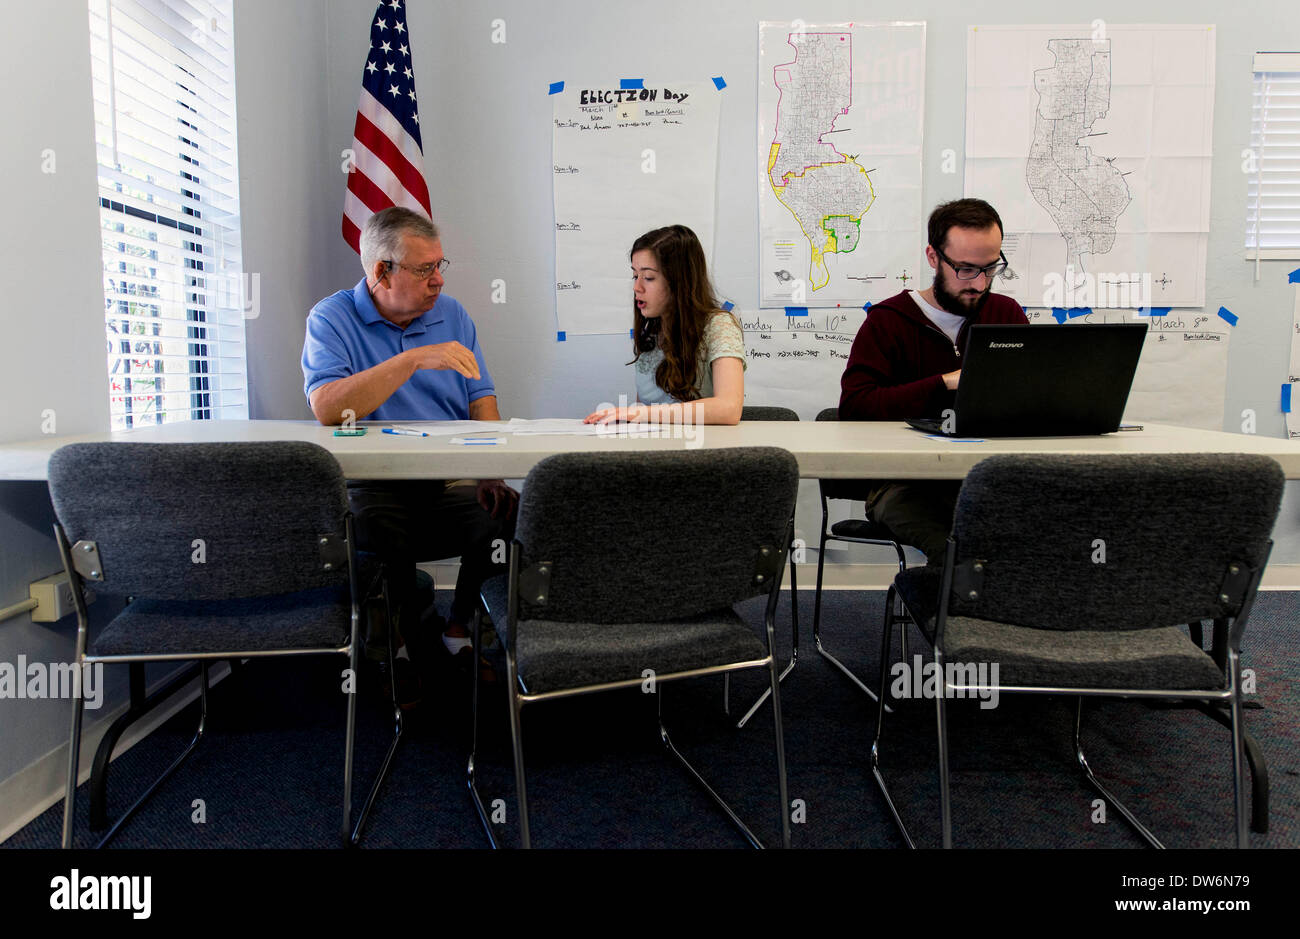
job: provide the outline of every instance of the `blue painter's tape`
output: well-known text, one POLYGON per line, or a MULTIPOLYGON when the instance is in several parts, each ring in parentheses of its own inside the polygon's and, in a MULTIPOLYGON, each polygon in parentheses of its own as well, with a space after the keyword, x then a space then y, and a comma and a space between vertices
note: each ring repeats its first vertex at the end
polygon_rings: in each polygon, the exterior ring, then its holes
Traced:
POLYGON ((553 95, 562 92, 565 86, 565 82, 563 81, 550 83, 548 94, 553 95))
POLYGON ((785 314, 787 317, 798 316, 808 316, 809 312, 807 307, 792 307, 788 306, 784 308, 785 310, 785 314))
POLYGON ((734 304, 730 301, 725 301, 722 306, 723 310, 729 312, 734 309, 734 304))
POLYGON ((1300 284, 1300 268, 1299 268, 1289 273, 1288 278, 1288 283, 1293 283, 1300 284))
POLYGON ((712 78, 713 81, 717 90, 721 90, 728 86, 727 84, 722 76, 717 76, 712 78))
POLYGON ((1153 317, 1162 317, 1170 314, 1171 308, 1164 308, 1150 307, 1137 310, 1137 315, 1153 317))
POLYGON ((566 341, 566 335, 565 331, 557 331, 557 341, 562 342, 566 341))
POLYGON ((622 79, 620 82, 620 89, 625 90, 630 90, 643 89, 643 79, 622 79))
POLYGON ((1067 312, 1070 319, 1090 314, 1093 310, 1091 308, 1083 307, 1077 308, 1069 308, 1067 312))
POLYGON ((629 329, 629 334, 631 338, 635 338, 635 333, 634 329, 629 329))
POLYGON ((1218 311, 1218 316, 1228 322, 1230 325, 1235 326, 1238 321, 1238 316, 1234 314, 1225 307, 1221 306, 1218 311))
POLYGON ((1052 317, 1060 324, 1065 323, 1068 318, 1068 310, 1061 308, 1052 308, 1052 317))
POLYGON ((867 301, 862 308, 865 311, 869 311, 873 304, 869 301, 867 301))
POLYGON ((1284 413, 1291 413, 1291 394, 1292 386, 1290 382, 1281 384, 1281 411, 1284 413))

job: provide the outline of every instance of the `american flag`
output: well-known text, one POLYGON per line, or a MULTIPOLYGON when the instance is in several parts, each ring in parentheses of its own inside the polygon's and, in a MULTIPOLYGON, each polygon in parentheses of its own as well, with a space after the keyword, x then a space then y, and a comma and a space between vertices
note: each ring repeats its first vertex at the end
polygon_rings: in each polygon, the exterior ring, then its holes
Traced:
POLYGON ((431 215, 431 206, 423 172, 422 145, 404 2, 397 0, 379 3, 371 26, 370 47, 365 65, 352 145, 355 168, 349 172, 342 222, 343 238, 359 253, 360 229, 372 213, 397 204, 431 215))

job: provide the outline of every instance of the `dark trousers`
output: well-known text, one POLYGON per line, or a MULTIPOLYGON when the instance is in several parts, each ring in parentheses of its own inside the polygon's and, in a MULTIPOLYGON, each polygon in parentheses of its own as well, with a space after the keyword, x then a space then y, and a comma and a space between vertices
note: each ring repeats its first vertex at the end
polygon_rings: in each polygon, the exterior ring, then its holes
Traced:
POLYGON ((961 485, 960 481, 901 481, 881 483, 872 491, 866 505, 867 518, 889 528, 899 542, 919 548, 925 553, 929 564, 941 567, 945 558, 947 541, 951 532, 956 501, 961 485))
POLYGON ((486 578, 507 571, 505 563, 493 563, 493 555, 503 560, 514 531, 515 516, 494 518, 478 502, 474 485, 448 486, 443 481, 399 480, 395 481, 365 481, 348 484, 349 501, 354 517, 359 549, 379 555, 390 569, 390 588, 403 623, 418 622, 419 610, 412 609, 416 594, 415 563, 458 557, 461 562, 451 609, 451 621, 468 625, 478 602, 479 588, 486 578))

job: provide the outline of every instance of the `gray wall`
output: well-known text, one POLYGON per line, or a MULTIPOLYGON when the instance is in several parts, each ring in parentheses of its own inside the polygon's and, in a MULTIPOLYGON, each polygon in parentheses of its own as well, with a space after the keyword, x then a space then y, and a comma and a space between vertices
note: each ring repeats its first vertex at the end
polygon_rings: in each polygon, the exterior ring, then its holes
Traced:
MULTIPOLYGON (((451 2, 411 4, 412 51, 422 107, 428 177, 451 268, 448 289, 473 312, 506 416, 577 416, 631 388, 626 339, 599 336, 555 343, 548 83, 658 75, 725 76, 717 202, 719 239, 714 273, 720 289, 751 311, 757 306, 756 21, 800 17, 809 23, 871 19, 927 20, 925 203, 960 195, 962 174, 939 173, 941 150, 963 151, 966 24, 1068 22, 1098 17, 1129 23, 1202 22, 1218 24, 1218 45, 1208 290, 1210 311, 1224 304, 1241 316, 1230 350, 1225 429, 1238 430, 1242 408, 1256 409, 1260 434, 1284 435, 1277 390, 1287 373, 1292 295, 1284 274, 1300 262, 1267 262, 1258 286, 1241 254, 1246 184, 1239 153, 1248 144, 1251 54, 1257 49, 1296 49, 1300 43, 1291 0, 1271 0, 1229 10, 1209 0, 1099 0, 1084 11, 1061 1, 952 4, 921 0, 870 5, 830 0, 640 4, 569 0, 550 3, 501 0, 489 6, 451 2), (490 303, 491 280, 505 278, 509 303, 490 303), (506 20, 507 43, 491 44, 491 20, 506 20)), ((359 278, 360 264, 338 234, 343 190, 340 151, 349 146, 373 0, 235 0, 244 270, 262 275, 260 315, 248 322, 250 413, 255 418, 308 418, 298 363, 306 312, 318 298, 359 278)), ((0 71, 7 94, 0 164, 8 189, 0 267, 11 295, 1 314, 9 339, 0 349, 0 441, 38 436, 43 409, 53 408, 60 434, 106 429, 108 421, 89 67, 85 0, 56 0, 41 5, 41 34, 60 37, 65 53, 56 60, 31 56, 30 30, 18 27, 26 8, 6 3, 0 41, 0 71), (55 149, 56 173, 41 173, 41 150, 55 149)), ((40 485, 0 485, 0 606, 26 597, 28 581, 58 570, 47 495, 40 485)), ((66 733, 66 703, 0 701, 0 781, 56 747, 66 733)), ((67 659, 72 631, 69 621, 44 627, 21 617, 0 624, 0 661, 67 659)), ((1300 563, 1297 489, 1291 487, 1273 561, 1300 563)))

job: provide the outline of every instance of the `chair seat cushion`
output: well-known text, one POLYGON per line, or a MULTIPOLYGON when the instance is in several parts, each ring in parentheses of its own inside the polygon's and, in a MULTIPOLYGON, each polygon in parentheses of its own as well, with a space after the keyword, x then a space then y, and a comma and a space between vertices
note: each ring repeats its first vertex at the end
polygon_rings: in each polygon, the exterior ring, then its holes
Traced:
POLYGON ((867 519, 847 519, 834 523, 831 527, 831 535, 842 538, 857 538, 885 542, 895 542, 896 539, 887 527, 867 519))
MULTIPOLYGON (((665 622, 604 624, 533 619, 521 623, 516 644, 516 664, 522 685, 531 694, 619 681, 642 679, 647 668, 659 676, 695 669, 765 659, 766 645, 733 609, 722 609, 687 618, 665 622)), ((508 642, 506 576, 489 579, 483 586, 483 595, 502 643, 508 642)))
MULTIPOLYGON (((1218 689, 1224 687, 1224 675, 1211 658, 1193 643, 1180 627, 1128 630, 1075 630, 1041 629, 949 615, 944 640, 944 654, 948 662, 973 665, 998 663, 1000 686, 1055 686, 1148 689, 1218 689)), ((894 584, 927 639, 934 640, 942 573, 936 566, 914 567, 897 575, 894 584)))
POLYGON ((130 603, 92 642, 88 651, 95 656, 166 654, 170 655, 317 648, 338 648, 349 640, 351 625, 347 589, 329 587, 295 593, 226 601, 165 601, 142 599, 130 603))
POLYGON ((1224 674, 1207 654, 1196 646, 1179 626, 1137 630, 1046 630, 962 617, 949 617, 945 631, 944 651, 947 662, 999 664, 998 683, 1003 686, 1055 686, 1147 690, 1217 690, 1225 687, 1224 674))

